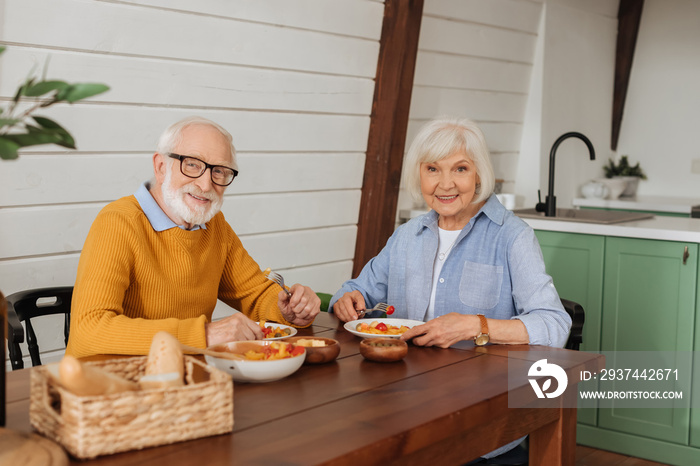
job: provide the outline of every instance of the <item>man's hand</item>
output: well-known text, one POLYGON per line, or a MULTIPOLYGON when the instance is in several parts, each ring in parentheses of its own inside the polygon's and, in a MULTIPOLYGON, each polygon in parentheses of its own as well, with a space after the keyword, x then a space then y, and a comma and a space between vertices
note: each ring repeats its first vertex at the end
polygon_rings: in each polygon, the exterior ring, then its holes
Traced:
POLYGON ((311 288, 298 284, 294 284, 290 289, 291 297, 284 291, 280 291, 278 298, 278 306, 284 318, 289 322, 296 325, 303 326, 310 324, 319 313, 321 300, 311 288))
POLYGON ((236 313, 218 321, 205 324, 206 343, 208 347, 216 344, 235 341, 263 339, 263 334, 259 325, 241 313, 236 313))
POLYGON ((345 322, 356 320, 358 317, 357 311, 366 309, 366 304, 363 296, 361 292, 357 290, 352 290, 354 291, 347 292, 340 298, 336 302, 333 307, 333 311, 339 319, 345 322))

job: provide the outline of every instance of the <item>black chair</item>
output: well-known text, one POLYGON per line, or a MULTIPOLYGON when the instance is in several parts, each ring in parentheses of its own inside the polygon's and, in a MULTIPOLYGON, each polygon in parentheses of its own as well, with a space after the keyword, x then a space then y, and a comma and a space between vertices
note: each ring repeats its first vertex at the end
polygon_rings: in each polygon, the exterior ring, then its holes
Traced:
POLYGON ((38 343, 31 319, 43 316, 57 314, 64 314, 64 342, 68 342, 70 323, 70 315, 73 287, 57 287, 28 290, 15 293, 7 296, 8 346, 9 354, 13 370, 22 369, 24 366, 20 343, 24 342, 25 329, 22 325, 26 326, 27 344, 33 366, 41 365, 38 343))
POLYGON ((560 299, 566 311, 570 316, 572 320, 572 325, 569 337, 565 346, 566 349, 574 350, 578 351, 583 340, 582 336, 583 328, 585 321, 585 313, 583 308, 579 303, 564 299, 560 299))

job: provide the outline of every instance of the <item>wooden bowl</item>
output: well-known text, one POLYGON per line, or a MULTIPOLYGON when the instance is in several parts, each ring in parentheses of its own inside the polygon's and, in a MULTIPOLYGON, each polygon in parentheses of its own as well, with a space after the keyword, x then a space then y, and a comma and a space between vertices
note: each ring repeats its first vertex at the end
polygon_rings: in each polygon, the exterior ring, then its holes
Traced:
POLYGON ((293 344, 298 345, 300 340, 315 340, 324 342, 325 346, 305 346, 306 354, 305 364, 319 364, 333 361, 338 357, 340 350, 340 345, 338 341, 334 339, 312 336, 307 337, 303 336, 296 336, 284 339, 284 340, 293 344))
POLYGON ((405 341, 392 338, 368 338, 362 340, 360 344, 360 353, 368 360, 380 362, 393 362, 402 360, 407 355, 408 347, 405 341))

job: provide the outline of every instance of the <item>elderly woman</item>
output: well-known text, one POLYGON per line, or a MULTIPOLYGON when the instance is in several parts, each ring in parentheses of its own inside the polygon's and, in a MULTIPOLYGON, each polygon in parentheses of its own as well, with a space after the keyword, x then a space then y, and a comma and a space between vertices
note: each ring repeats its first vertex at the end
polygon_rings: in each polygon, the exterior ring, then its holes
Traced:
POLYGON ((486 142, 481 130, 470 120, 438 119, 428 123, 420 130, 407 154, 404 170, 409 188, 416 197, 420 193, 431 211, 406 223, 397 229, 381 252, 366 264, 358 278, 346 282, 330 301, 330 309, 343 321, 358 319, 357 311, 372 307, 382 301, 396 307, 394 316, 427 322, 408 330, 401 338, 417 345, 447 347, 461 340, 474 340, 478 346, 488 343, 545 345, 563 347, 569 334, 571 319, 564 310, 550 276, 546 274, 540 247, 532 229, 524 222, 502 206, 493 192, 495 179, 486 142))
MULTIPOLYGON (((447 347, 461 340, 474 340, 478 346, 488 343, 545 345, 563 347, 569 334, 571 319, 564 309, 550 277, 546 272, 539 244, 532 229, 523 221, 504 208, 493 193, 495 178, 484 136, 480 129, 470 120, 438 119, 428 123, 418 133, 407 154, 404 170, 409 188, 417 198, 420 193, 431 211, 406 223, 397 229, 381 252, 366 265, 357 279, 347 281, 330 301, 329 308, 343 321, 358 319, 357 310, 370 308, 380 302, 386 302, 396 307, 395 316, 427 322, 410 329, 400 337, 417 345, 447 347)), ((500 448, 469 464, 498 461, 501 457, 519 460, 528 458, 522 449, 515 450, 522 438, 500 448)))

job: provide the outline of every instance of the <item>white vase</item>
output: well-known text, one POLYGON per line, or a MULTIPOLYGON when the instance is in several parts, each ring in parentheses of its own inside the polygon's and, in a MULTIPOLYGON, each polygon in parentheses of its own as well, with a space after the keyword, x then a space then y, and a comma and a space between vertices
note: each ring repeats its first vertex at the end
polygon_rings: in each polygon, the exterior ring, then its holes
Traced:
POLYGON ((640 178, 635 176, 621 176, 617 177, 613 177, 626 181, 626 185, 625 190, 621 193, 620 197, 635 197, 636 195, 639 182, 640 178))
POLYGON ((604 182, 592 180, 582 186, 581 190, 583 197, 589 199, 604 199, 608 197, 610 191, 608 187, 604 182))
POLYGON ((608 188, 609 192, 608 199, 614 200, 618 198, 625 190, 627 185, 626 181, 615 177, 611 178, 603 178, 596 180, 605 184, 608 188))

